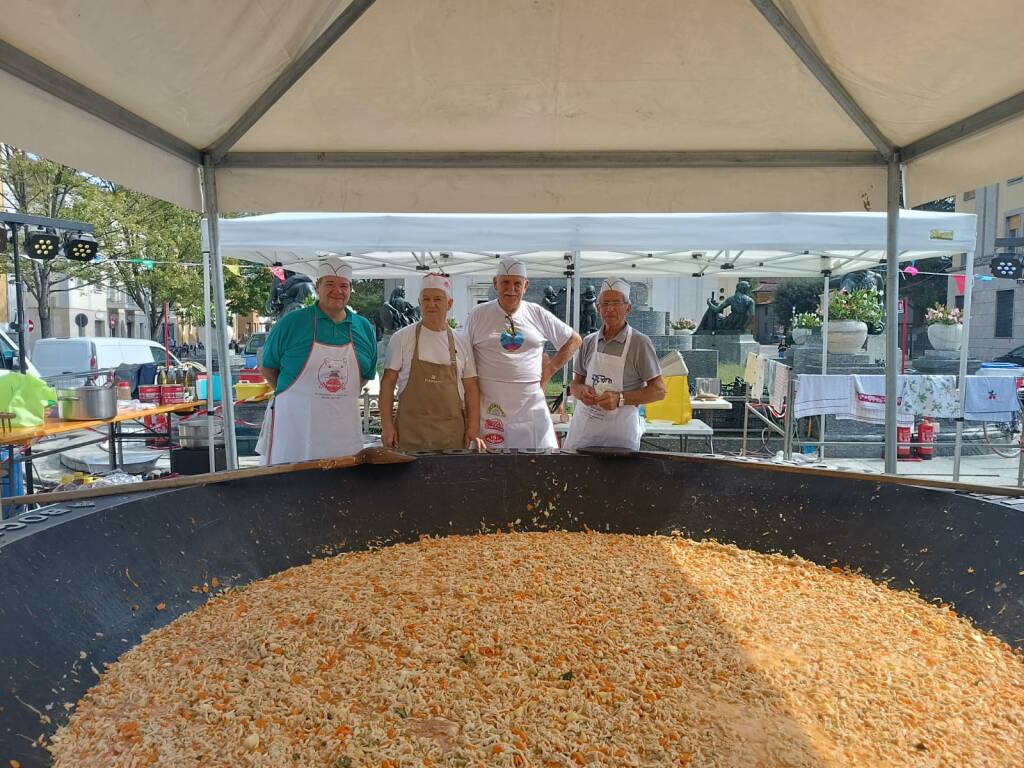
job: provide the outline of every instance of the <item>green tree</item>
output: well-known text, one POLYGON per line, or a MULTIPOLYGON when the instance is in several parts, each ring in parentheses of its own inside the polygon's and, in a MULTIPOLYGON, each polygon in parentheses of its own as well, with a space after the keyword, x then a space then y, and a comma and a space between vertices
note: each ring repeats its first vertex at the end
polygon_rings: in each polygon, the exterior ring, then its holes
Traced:
POLYGON ((914 266, 922 272, 941 273, 944 274, 928 274, 908 275, 904 272, 900 281, 899 294, 901 298, 906 298, 910 305, 923 311, 937 302, 945 306, 947 295, 947 285, 949 279, 945 273, 951 265, 950 259, 946 257, 937 257, 929 259, 922 259, 915 262, 914 266))
POLYGON ((102 194, 91 198, 88 216, 95 225, 108 285, 120 287, 145 313, 151 333, 156 338, 165 319, 165 308, 201 304, 202 290, 201 251, 198 214, 111 182, 102 182, 102 194))
MULTIPOLYGON (((12 212, 55 218, 90 221, 83 213, 88 201, 100 193, 93 181, 84 175, 66 166, 36 157, 9 145, 0 144, 0 194, 7 209, 12 212)), ((105 276, 102 268, 61 258, 45 261, 27 259, 19 248, 21 274, 27 291, 35 300, 38 308, 40 336, 44 338, 52 336, 51 297, 74 288, 102 283, 105 276)), ((8 272, 12 271, 12 252, 8 250, 2 253, 3 269, 8 272)))
POLYGON ((360 279, 353 282, 349 303, 356 312, 369 319, 380 309, 384 302, 384 281, 379 279, 360 279))
POLYGON ((788 328, 794 313, 813 312, 818 308, 823 287, 821 281, 813 278, 791 278, 783 281, 777 286, 773 300, 776 315, 784 324, 788 328))

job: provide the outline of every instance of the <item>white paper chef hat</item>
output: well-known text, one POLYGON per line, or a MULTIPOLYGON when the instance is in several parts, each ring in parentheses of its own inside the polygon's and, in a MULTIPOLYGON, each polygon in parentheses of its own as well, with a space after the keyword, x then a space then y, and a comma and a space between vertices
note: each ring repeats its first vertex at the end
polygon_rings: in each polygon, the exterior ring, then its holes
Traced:
POLYGON ((497 276, 512 275, 527 278, 527 272, 526 263, 515 257, 504 257, 499 261, 496 273, 497 276))
POLYGON ((321 259, 314 263, 309 265, 309 274, 316 279, 328 276, 333 276, 344 277, 351 281, 353 274, 352 267, 339 257, 327 257, 321 259))
POLYGON ((428 289, 439 289, 444 291, 450 299, 452 296, 452 290, 450 276, 438 273, 430 273, 423 278, 420 291, 428 289))
POLYGON ((630 294, 630 284, 625 279, 614 277, 610 277, 605 279, 601 285, 598 295, 606 291, 616 291, 622 293, 625 301, 629 302, 630 294))

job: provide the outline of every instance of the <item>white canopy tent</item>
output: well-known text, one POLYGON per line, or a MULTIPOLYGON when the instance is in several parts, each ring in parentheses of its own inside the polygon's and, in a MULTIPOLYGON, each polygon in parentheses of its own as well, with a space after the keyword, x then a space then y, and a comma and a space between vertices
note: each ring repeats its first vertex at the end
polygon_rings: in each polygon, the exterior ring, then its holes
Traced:
MULTIPOLYGON (((279 263, 297 272, 311 271, 308 265, 327 255, 343 255, 357 278, 401 278, 436 269, 452 275, 492 275, 496 256, 515 253, 528 263, 532 276, 560 277, 565 272, 565 252, 586 254, 577 263, 581 276, 601 276, 613 273, 634 276, 710 276, 725 270, 749 276, 817 277, 826 271, 839 275, 885 264, 886 215, 884 213, 764 213, 587 215, 547 214, 420 214, 284 213, 219 220, 221 256, 265 264, 279 263)), ((900 261, 907 261, 974 250, 976 227, 974 214, 902 211, 899 218, 900 261)))
MULTIPOLYGON (((138 3, 132 0, 7 0, 0 15, 0 102, 11 117, 0 126, 0 140, 205 213, 216 222, 218 211, 608 212, 887 210, 891 267, 899 252, 895 215, 901 201, 910 206, 1023 172, 1024 97, 1018 75, 1024 68, 1016 0, 938 0, 923 7, 918 0, 686 0, 537 0, 293 0, 289 3, 209 2, 138 3)), ((212 290, 220 327, 226 327, 217 227, 211 237, 212 290)), ((889 420, 887 470, 895 471, 895 410, 889 420)), ((896 269, 889 269, 891 297, 898 291, 896 269)), ((889 327, 895 327, 895 306, 889 306, 889 327)), ((229 465, 235 451, 228 435, 229 465)))

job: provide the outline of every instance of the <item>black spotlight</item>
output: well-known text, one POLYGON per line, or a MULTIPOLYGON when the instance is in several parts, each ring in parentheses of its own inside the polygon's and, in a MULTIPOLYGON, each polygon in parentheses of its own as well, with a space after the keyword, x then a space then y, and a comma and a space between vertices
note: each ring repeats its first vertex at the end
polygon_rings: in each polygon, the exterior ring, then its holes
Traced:
POLYGON ((87 262, 92 261, 96 256, 98 252, 98 243, 92 235, 87 233, 79 233, 77 234, 68 236, 64 245, 64 251, 67 258, 74 261, 87 262))
POLYGON ((25 247, 26 255, 33 259, 48 260, 53 259, 58 255, 60 248, 60 238, 54 230, 35 227, 28 230, 25 241, 25 247))
POLYGON ((998 278, 1019 279, 1024 275, 1024 265, 1019 257, 1010 253, 1004 253, 1002 254, 996 254, 990 262, 990 268, 992 275, 998 278))

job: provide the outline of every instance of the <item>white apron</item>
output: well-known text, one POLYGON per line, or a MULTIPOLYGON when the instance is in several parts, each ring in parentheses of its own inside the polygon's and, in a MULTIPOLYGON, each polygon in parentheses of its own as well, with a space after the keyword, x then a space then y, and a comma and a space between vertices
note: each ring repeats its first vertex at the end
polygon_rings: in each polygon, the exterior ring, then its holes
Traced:
POLYGON ((266 452, 260 451, 268 464, 279 464, 356 454, 363 447, 362 428, 359 412, 359 398, 361 387, 361 374, 350 331, 349 343, 341 346, 326 345, 316 342, 317 316, 313 316, 313 340, 308 357, 299 375, 285 390, 275 395, 264 419, 264 428, 268 433, 266 452))
POLYGON ((557 440, 543 391, 538 382, 514 383, 480 379, 480 435, 489 448, 532 449, 558 449, 557 440))
MULTIPOLYGON (((638 406, 626 405, 609 412, 598 406, 588 406, 579 404, 571 419, 563 447, 569 451, 582 447, 613 447, 639 450, 643 429, 638 406)), ((623 384, 625 363, 632 339, 632 328, 628 327, 622 355, 618 357, 599 352, 597 340, 594 345, 594 350, 586 368, 588 379, 586 383, 598 389, 599 394, 609 391, 624 392, 623 384)))

